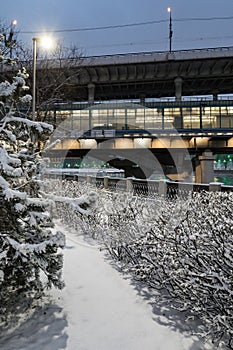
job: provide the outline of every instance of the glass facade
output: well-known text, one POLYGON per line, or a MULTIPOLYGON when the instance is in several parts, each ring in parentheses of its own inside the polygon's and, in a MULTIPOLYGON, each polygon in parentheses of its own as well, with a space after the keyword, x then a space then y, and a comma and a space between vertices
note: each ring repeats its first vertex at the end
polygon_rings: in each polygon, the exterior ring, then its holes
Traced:
POLYGON ((114 130, 124 132, 127 130, 135 131, 140 130, 153 131, 170 130, 174 129, 179 130, 196 130, 227 129, 233 129, 233 101, 223 101, 212 101, 204 105, 200 104, 174 103, 149 103, 142 106, 135 103, 110 103, 98 104, 85 108, 85 105, 80 105, 76 104, 56 106, 54 109, 49 111, 45 120, 65 130, 81 130, 86 131, 94 129, 114 130))

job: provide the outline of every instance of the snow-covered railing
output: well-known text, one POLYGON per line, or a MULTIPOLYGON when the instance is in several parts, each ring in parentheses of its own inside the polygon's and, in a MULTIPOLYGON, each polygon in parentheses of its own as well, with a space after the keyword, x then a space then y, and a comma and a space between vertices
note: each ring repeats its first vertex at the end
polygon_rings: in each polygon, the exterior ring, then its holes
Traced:
POLYGON ((163 180, 152 180, 132 178, 123 178, 101 177, 89 176, 67 175, 57 176, 59 175, 52 176, 48 176, 54 178, 61 177, 67 181, 72 180, 82 182, 86 182, 91 184, 98 188, 103 188, 107 190, 116 191, 132 191, 135 195, 146 196, 152 196, 156 194, 162 195, 168 198, 173 198, 177 196, 185 197, 192 192, 212 191, 229 192, 233 192, 233 186, 227 186, 221 183, 213 182, 208 184, 196 183, 175 182, 171 181, 163 180))

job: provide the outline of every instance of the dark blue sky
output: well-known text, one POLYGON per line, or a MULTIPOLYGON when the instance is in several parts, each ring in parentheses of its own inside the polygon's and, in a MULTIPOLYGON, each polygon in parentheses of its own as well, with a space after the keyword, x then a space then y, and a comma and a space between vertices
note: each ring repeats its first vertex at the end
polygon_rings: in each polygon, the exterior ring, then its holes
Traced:
MULTIPOLYGON (((17 0, 9 1, 1 0, 1 12, 0 19, 9 24, 12 18, 18 19, 18 28, 21 32, 30 31, 47 31, 116 25, 152 21, 168 20, 167 6, 172 6, 173 32, 172 48, 176 50, 208 47, 233 46, 233 19, 218 20, 192 21, 188 20, 180 21, 180 19, 195 18, 233 17, 233 0, 173 0, 169 1, 153 0, 113 0, 42 0, 38 1, 32 0, 17 0)), ((95 55, 147 51, 163 51, 169 49, 168 29, 169 23, 163 23, 114 29, 60 33, 56 33, 56 37, 68 46, 75 45, 81 48, 84 55, 95 55)), ((26 34, 21 33, 19 38, 30 44, 34 33, 26 34)))

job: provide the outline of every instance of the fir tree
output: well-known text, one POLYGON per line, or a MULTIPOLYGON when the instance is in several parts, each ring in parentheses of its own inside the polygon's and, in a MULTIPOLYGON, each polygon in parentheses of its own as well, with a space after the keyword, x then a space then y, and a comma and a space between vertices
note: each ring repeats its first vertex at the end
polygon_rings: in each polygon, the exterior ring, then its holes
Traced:
MULTIPOLYGON (((65 240, 63 234, 59 232, 53 232, 53 225, 48 210, 49 201, 44 199, 40 193, 39 182, 35 179, 38 166, 38 157, 35 156, 31 141, 44 141, 52 131, 52 127, 48 124, 29 120, 29 115, 31 96, 27 94, 26 80, 28 76, 23 68, 11 81, 1 79, 0 86, 0 302, 0 315, 6 315, 9 310, 15 308, 16 302, 33 300, 33 298, 42 296, 45 288, 49 288, 53 285, 59 288, 63 287, 61 276, 63 262, 60 248, 64 247, 65 240)), ((12 38, 4 34, 0 34, 0 64, 3 75, 15 61, 12 57, 12 38)))

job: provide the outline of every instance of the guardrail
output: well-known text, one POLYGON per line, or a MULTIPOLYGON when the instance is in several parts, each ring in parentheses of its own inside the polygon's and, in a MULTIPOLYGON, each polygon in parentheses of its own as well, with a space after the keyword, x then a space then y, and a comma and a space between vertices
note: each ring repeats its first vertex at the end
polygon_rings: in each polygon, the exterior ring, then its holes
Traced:
POLYGON ((221 183, 213 182, 208 184, 192 183, 175 182, 164 180, 151 180, 131 178, 124 178, 100 177, 90 176, 68 175, 51 175, 45 177, 54 178, 61 178, 69 181, 70 180, 82 182, 86 182, 93 185, 97 188, 101 188, 112 191, 125 191, 130 192, 136 195, 152 197, 156 194, 169 198, 173 198, 178 196, 185 197, 191 192, 214 191, 229 192, 233 192, 233 186, 227 186, 221 183))

